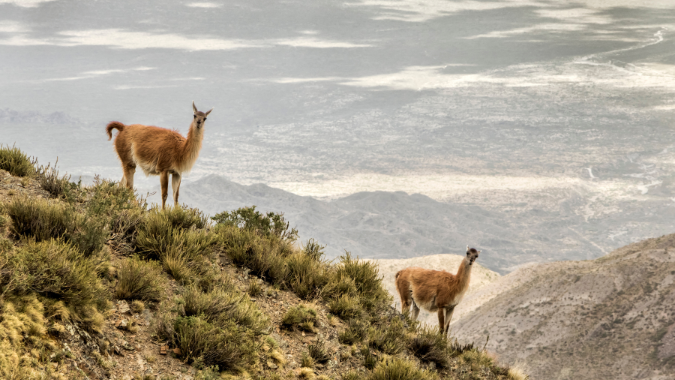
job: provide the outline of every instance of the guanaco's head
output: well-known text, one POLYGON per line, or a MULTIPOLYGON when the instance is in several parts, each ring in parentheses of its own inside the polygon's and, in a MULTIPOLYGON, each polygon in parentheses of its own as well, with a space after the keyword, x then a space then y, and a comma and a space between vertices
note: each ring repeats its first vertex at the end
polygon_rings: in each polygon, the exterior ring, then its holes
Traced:
POLYGON ((213 109, 210 110, 205 113, 197 110, 193 100, 194 119, 193 120, 194 125, 199 129, 203 127, 207 117, 213 109))
POLYGON ((469 265, 472 265, 474 261, 478 258, 479 254, 481 251, 474 249, 476 248, 471 248, 468 246, 467 245, 467 250, 466 252, 467 258, 469 262, 469 265))

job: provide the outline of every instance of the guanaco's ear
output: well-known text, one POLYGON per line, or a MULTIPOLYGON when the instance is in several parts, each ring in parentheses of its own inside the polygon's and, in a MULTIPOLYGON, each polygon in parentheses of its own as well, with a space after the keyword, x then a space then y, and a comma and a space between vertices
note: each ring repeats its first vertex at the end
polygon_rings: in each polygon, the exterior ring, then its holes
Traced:
POLYGON ((208 116, 211 112, 213 109, 212 107, 212 109, 206 112, 205 115, 206 116, 208 116))
POLYGON ((194 100, 192 104, 193 108, 193 109, 195 113, 198 112, 198 111, 195 105, 194 100))
POLYGON ((466 248, 467 251, 471 248, 467 245, 466 248))

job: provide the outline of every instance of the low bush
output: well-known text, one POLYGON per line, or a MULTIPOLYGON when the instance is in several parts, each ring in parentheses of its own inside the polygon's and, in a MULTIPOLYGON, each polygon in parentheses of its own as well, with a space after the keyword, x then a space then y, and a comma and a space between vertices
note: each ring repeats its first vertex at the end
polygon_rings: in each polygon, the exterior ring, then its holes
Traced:
POLYGON ((160 300, 162 295, 164 282, 162 278, 162 270, 158 263, 149 261, 144 261, 137 257, 133 257, 123 260, 117 272, 118 274, 118 281, 115 290, 115 297, 119 299, 132 300, 138 300, 156 302, 160 300))
POLYGON ((369 345, 373 348, 390 355, 398 354, 405 349, 407 338, 407 330, 403 322, 400 318, 392 318, 390 321, 384 321, 378 326, 370 328, 368 332, 369 341, 369 345))
POLYGON ((302 304, 297 306, 289 308, 282 319, 282 327, 289 329, 297 329, 309 332, 314 332, 317 315, 316 311, 310 307, 302 304))
POLYGON ((204 293, 198 286, 194 285, 185 288, 182 295, 181 300, 185 316, 200 316, 207 321, 214 323, 224 323, 230 321, 234 321, 239 325, 251 330, 255 335, 259 335, 267 331, 269 324, 269 320, 248 297, 244 294, 234 290, 234 288, 220 287, 204 293))
POLYGON ((68 310, 66 314, 85 324, 85 327, 95 330, 99 329, 103 321, 100 312, 107 310, 109 304, 106 288, 98 275, 108 264, 104 257, 96 256, 88 256, 71 245, 58 240, 50 240, 41 242, 34 242, 28 241, 25 245, 6 252, 4 263, 4 269, 0 273, 0 286, 5 294, 20 296, 38 295, 49 305, 55 304, 60 301, 68 310))
POLYGON ((289 288, 294 292, 302 299, 312 299, 319 295, 322 289, 328 281, 328 277, 326 274, 327 266, 320 260, 322 252, 309 251, 306 248, 287 257, 285 261, 288 268, 287 278, 286 282, 289 288))
POLYGON ((363 339, 367 337, 368 331, 368 327, 363 321, 356 319, 350 319, 347 324, 347 328, 342 332, 338 334, 338 339, 340 343, 348 345, 363 341, 363 339))
POLYGON ((360 304, 359 296, 352 296, 345 294, 340 296, 329 301, 328 306, 329 311, 333 314, 345 320, 349 320, 354 318, 363 317, 363 311, 360 304))
POLYGON ((6 207, 6 211, 12 220, 12 232, 18 237, 31 237, 38 241, 62 238, 76 246, 85 254, 90 255, 100 250, 104 245, 107 233, 100 220, 86 217, 77 212, 75 208, 67 204, 34 198, 16 197, 6 207))
POLYGON ((253 334, 245 328, 239 326, 233 321, 229 321, 217 326, 197 316, 189 316, 187 317, 180 317, 175 320, 172 333, 168 337, 173 345, 180 349, 179 357, 189 363, 197 362, 207 366, 217 366, 221 370, 238 369, 255 363, 258 344, 254 339, 253 334))
POLYGON ((14 146, 10 147, 8 146, 0 145, 0 168, 7 171, 14 176, 25 177, 32 175, 36 171, 29 157, 19 149, 14 146))
POLYGON ((248 295, 252 297, 257 297, 263 294, 264 292, 263 288, 260 282, 256 279, 252 279, 249 284, 247 291, 248 295))
POLYGON ((288 276, 288 267, 286 263, 286 257, 294 252, 292 244, 276 238, 265 239, 260 237, 254 232, 227 225, 219 225, 217 230, 220 240, 225 252, 232 260, 234 264, 249 268, 252 274, 257 276, 269 282, 280 286, 284 285, 288 276))
POLYGON ((283 214, 271 212, 263 214, 255 210, 256 206, 240 208, 231 212, 223 212, 211 218, 219 225, 231 226, 250 231, 264 237, 274 236, 282 240, 295 241, 299 232, 294 228, 289 229, 289 222, 285 221, 283 214))
POLYGON ((198 228, 203 220, 192 212, 185 211, 179 207, 167 209, 163 211, 156 209, 149 211, 138 228, 138 234, 136 238, 136 245, 140 255, 149 259, 161 259, 163 255, 171 249, 179 250, 188 261, 200 256, 208 256, 217 241, 216 236, 198 228))
POLYGON ((42 189, 48 192, 53 198, 62 198, 68 202, 72 202, 76 200, 80 192, 80 184, 71 183, 69 175, 60 176, 56 168, 49 165, 45 166, 36 166, 36 178, 42 189))
MULTIPOLYGON (((343 284, 351 284, 350 278, 353 282, 361 305, 369 314, 378 314, 383 310, 387 308, 391 302, 391 297, 382 285, 382 279, 380 275, 376 264, 370 261, 361 260, 352 258, 350 254, 348 253, 340 257, 340 261, 333 276, 332 283, 343 284)), ((340 291, 340 286, 332 289, 340 291)))
MULTIPOLYGON (((133 190, 112 181, 103 180, 96 176, 94 180, 94 185, 89 188, 90 197, 87 203, 87 212, 96 215, 102 215, 107 216, 111 223, 114 218, 123 212, 139 208, 144 209, 143 205, 137 199, 133 190)), ((111 229, 114 226, 110 225, 111 229)))
POLYGON ((155 259, 160 261, 164 269, 177 280, 184 284, 198 283, 205 291, 215 285, 216 271, 209 260, 213 258, 213 252, 219 239, 217 235, 199 227, 207 227, 207 219, 195 210, 176 207, 162 211, 155 209, 148 212, 137 226, 134 240, 138 254, 147 259, 155 259))

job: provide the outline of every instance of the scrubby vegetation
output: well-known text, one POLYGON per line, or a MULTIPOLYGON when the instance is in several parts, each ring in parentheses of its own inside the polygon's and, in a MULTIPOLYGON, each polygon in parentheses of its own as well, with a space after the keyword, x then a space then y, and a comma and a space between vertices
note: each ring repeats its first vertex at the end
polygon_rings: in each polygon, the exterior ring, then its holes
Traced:
MULTIPOLYGON (((197 210, 178 206, 164 211, 148 206, 144 199, 112 182, 97 179, 92 186, 83 187, 49 167, 38 166, 16 148, 0 148, 0 168, 32 180, 42 191, 41 195, 15 194, 0 201, 0 378, 34 379, 61 376, 51 363, 66 360, 72 352, 56 344, 54 338, 73 335, 73 331, 87 331, 91 340, 87 347, 98 367, 87 371, 112 371, 116 365, 111 353, 134 349, 128 342, 112 339, 110 328, 137 334, 139 325, 147 324, 155 344, 168 347, 175 357, 201 370, 196 378, 216 378, 220 372, 257 378, 281 378, 291 374, 283 349, 271 334, 278 333, 314 336, 296 359, 303 368, 293 376, 311 378, 327 368, 347 367, 339 372, 344 379, 369 379, 506 378, 508 372, 472 346, 452 345, 433 330, 426 330, 390 308, 391 298, 382 286, 376 265, 345 254, 334 261, 325 260, 322 246, 312 239, 300 245, 297 231, 278 213, 263 214, 251 206, 209 217, 197 210), (285 306, 273 324, 271 314, 262 310, 255 298, 275 299, 283 291, 304 301, 285 306), (327 324, 336 328, 332 337, 320 333, 327 324), (224 258, 235 266, 222 265, 224 258)), ((68 378, 80 377, 81 372, 69 372, 68 378)))
POLYGON ((35 169, 29 157, 17 147, 13 146, 12 147, 0 145, 0 169, 7 171, 11 174, 18 177, 25 177, 34 173, 35 169))

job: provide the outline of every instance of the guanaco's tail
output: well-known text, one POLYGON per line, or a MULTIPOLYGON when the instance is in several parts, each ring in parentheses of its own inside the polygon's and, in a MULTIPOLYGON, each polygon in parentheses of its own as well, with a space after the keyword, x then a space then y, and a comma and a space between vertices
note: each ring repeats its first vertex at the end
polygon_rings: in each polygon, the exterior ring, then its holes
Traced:
POLYGON ((106 130, 110 141, 112 138, 112 129, 116 129, 120 132, 124 131, 125 125, 119 122, 115 121, 108 123, 106 130))

